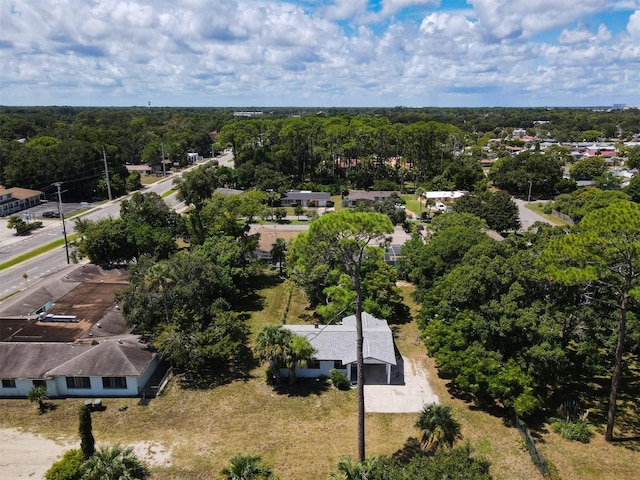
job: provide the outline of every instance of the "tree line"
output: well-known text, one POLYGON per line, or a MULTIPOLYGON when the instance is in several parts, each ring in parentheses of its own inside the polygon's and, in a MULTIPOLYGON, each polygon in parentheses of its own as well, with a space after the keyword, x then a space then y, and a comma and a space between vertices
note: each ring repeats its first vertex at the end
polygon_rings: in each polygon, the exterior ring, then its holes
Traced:
MULTIPOLYGON (((416 237, 404 246, 410 277, 417 286, 416 297, 422 305, 419 319, 428 351, 436 360, 441 375, 451 379, 453 388, 470 395, 482 406, 498 404, 526 417, 555 410, 567 401, 578 401, 585 396, 585 389, 595 387, 609 393, 608 409, 600 414, 606 425, 605 439, 612 440, 618 401, 633 394, 622 379, 634 377, 632 365, 636 362, 640 336, 637 314, 640 260, 639 209, 638 204, 609 193, 585 190, 574 195, 584 215, 575 226, 553 227, 539 223, 525 233, 509 235, 502 243, 484 235, 485 221, 468 213, 453 213, 434 219, 432 237, 426 244, 416 237)), ((576 205, 559 198, 558 203, 576 205)))
MULTIPOLYGON (((390 180, 402 187, 407 179, 417 183, 431 182, 434 189, 470 189, 483 178, 477 162, 486 135, 502 137, 515 128, 524 128, 542 138, 550 136, 560 141, 581 141, 587 138, 629 138, 640 119, 639 110, 539 109, 329 109, 311 111, 307 109, 271 109, 257 119, 238 119, 231 109, 191 108, 0 107, 0 184, 43 190, 55 182, 65 182, 65 199, 84 200, 107 196, 103 156, 107 158, 113 193, 119 195, 135 189, 139 183, 126 172, 126 164, 159 164, 162 158, 184 166, 189 151, 207 156, 228 145, 233 147, 238 168, 230 182, 239 187, 280 190, 307 185, 330 187, 337 193, 348 184, 357 188, 369 188, 378 180, 390 180), (387 159, 399 159, 390 165, 387 159)), ((540 182, 533 191, 542 192, 552 178, 539 179, 535 175, 522 181, 540 182)))

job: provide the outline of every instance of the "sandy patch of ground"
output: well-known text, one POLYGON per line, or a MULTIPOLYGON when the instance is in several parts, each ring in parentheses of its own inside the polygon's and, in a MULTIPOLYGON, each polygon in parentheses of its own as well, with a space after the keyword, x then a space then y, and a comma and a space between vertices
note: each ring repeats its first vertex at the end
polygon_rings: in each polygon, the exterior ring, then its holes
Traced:
POLYGON ((0 429, 0 477, 9 480, 25 478, 34 478, 41 479, 54 462, 61 458, 62 454, 73 446, 57 443, 44 437, 24 432, 14 429, 0 429))
MULTIPOLYGON (((9 480, 25 478, 41 479, 54 462, 60 459, 67 450, 78 447, 78 443, 59 443, 40 436, 14 429, 0 429, 0 479, 9 480)), ((127 445, 132 447, 135 454, 149 466, 170 466, 172 450, 154 442, 137 442, 127 445)))
POLYGON ((136 456, 150 466, 171 466, 171 461, 172 449, 154 442, 138 442, 126 445, 132 447, 136 456))

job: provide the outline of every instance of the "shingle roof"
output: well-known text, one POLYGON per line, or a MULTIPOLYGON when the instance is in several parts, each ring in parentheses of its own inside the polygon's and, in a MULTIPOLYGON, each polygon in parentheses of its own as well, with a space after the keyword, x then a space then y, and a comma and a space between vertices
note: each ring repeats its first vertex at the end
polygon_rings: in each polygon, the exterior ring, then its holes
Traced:
MULTIPOLYGON (((341 360, 343 364, 356 362, 356 330, 355 315, 343 318, 342 324, 332 325, 323 325, 316 328, 314 325, 284 325, 284 327, 302 336, 306 337, 317 352, 314 356, 317 360, 341 360)), ((365 360, 375 360, 393 365, 396 365, 395 353, 392 333, 385 320, 375 318, 365 311, 362 315, 363 325, 363 356, 365 360)))
POLYGON ((297 200, 330 200, 330 194, 327 192, 300 191, 288 191, 282 195, 282 199, 297 200))
POLYGON ((120 339, 110 339, 96 345, 88 350, 48 371, 46 375, 53 376, 140 376, 156 354, 149 349, 145 343, 141 343, 138 337, 127 337, 120 339))
POLYGON ((0 342, 0 378, 13 379, 25 378, 30 379, 44 378, 48 376, 138 376, 143 373, 156 354, 148 349, 145 344, 140 342, 138 336, 127 336, 119 340, 113 339, 106 340, 96 345, 73 343, 0 342))
POLYGON ((0 377, 6 379, 39 379, 44 378, 47 371, 87 351, 92 346, 78 344, 64 343, 2 342, 0 346, 0 377))

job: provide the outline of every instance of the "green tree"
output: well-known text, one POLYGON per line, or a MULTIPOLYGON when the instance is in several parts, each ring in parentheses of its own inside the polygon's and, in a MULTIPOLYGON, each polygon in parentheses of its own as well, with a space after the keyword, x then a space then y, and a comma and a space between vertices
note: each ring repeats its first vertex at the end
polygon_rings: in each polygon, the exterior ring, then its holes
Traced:
POLYGON ((356 356, 357 360, 358 406, 358 457, 361 461, 365 459, 364 382, 362 315, 364 299, 362 281, 362 267, 365 260, 370 254, 371 244, 386 243, 386 235, 393 233, 393 225, 384 214, 343 210, 320 217, 311 223, 308 233, 300 242, 305 242, 308 248, 298 252, 308 265, 328 265, 339 263, 351 280, 356 294, 355 309, 357 345, 356 356))
POLYGON ((482 216, 487 222, 490 228, 499 232, 511 231, 512 230, 516 231, 520 228, 519 213, 517 205, 513 202, 509 193, 501 190, 490 195, 482 211, 482 216))
POLYGON ((375 474, 375 470, 379 462, 379 458, 367 458, 362 461, 355 462, 348 456, 342 456, 339 460, 336 466, 338 472, 334 472, 330 475, 330 479, 335 480, 373 480, 376 478, 375 474))
POLYGON ((81 450, 85 459, 90 458, 95 452, 95 440, 92 431, 92 422, 90 408, 86 405, 80 406, 79 417, 79 434, 81 442, 81 450))
POLYGON ((20 234, 23 230, 24 231, 27 226, 27 224, 20 216, 16 215, 13 215, 9 217, 9 218, 6 225, 8 229, 16 229, 16 234, 20 234))
POLYGON ((286 366, 289 372, 289 384, 292 385, 295 383, 297 367, 306 368, 313 355, 317 352, 311 345, 306 338, 296 334, 292 334, 286 349, 284 357, 286 366))
POLYGON ((45 480, 80 480, 84 471, 84 463, 85 459, 81 450, 75 449, 66 451, 62 458, 51 466, 44 475, 45 480))
POLYGON ((40 414, 44 412, 46 407, 45 402, 48 398, 48 391, 46 385, 33 385, 28 393, 27 398, 31 403, 37 403, 40 414))
POLYGON ((307 339, 279 325, 268 324, 264 326, 258 333, 254 347, 254 351, 256 355, 260 360, 269 362, 277 382, 281 381, 279 369, 284 367, 288 369, 289 373, 289 385, 295 384, 295 371, 297 367, 305 368, 308 362, 316 352, 307 339))
POLYGON ((271 468, 262 462, 260 455, 254 454, 245 454, 239 453, 230 459, 228 465, 221 470, 220 475, 220 480, 278 480, 278 477, 272 472, 271 468))
POLYGON ((277 238, 275 242, 272 246, 271 253, 272 260, 277 263, 279 267, 280 275, 284 274, 283 273, 283 267, 286 254, 288 246, 287 241, 281 238, 277 238))
POLYGON ((423 450, 428 454, 432 454, 441 446, 445 446, 452 448, 456 439, 460 438, 461 434, 461 426, 455 418, 451 406, 446 404, 439 404, 433 403, 425 406, 420 414, 416 424, 420 431, 420 443, 423 450))
POLYGON ((612 374, 605 437, 607 441, 612 441, 616 410, 616 404, 622 371, 622 364, 625 342, 628 314, 635 308, 640 297, 640 217, 640 205, 626 201, 620 201, 611 204, 607 207, 587 214, 579 224, 575 232, 553 239, 541 257, 541 261, 551 279, 560 283, 571 284, 579 283, 585 285, 585 294, 590 300, 604 304, 616 312, 617 322, 617 338, 614 365, 612 374))
POLYGON ((294 213, 297 217, 298 222, 300 219, 300 215, 303 215, 305 211, 303 207, 300 205, 295 205, 294 209, 294 213))
POLYGON ((82 477, 83 480, 143 480, 150 477, 150 472, 148 468, 133 452, 132 447, 122 447, 118 444, 100 447, 84 464, 85 473, 82 477))
POLYGON ((274 377, 277 383, 281 383, 280 368, 285 366, 284 361, 285 352, 289 339, 289 335, 290 331, 285 329, 280 325, 276 324, 266 324, 258 333, 253 348, 255 354, 261 362, 268 362, 272 368, 274 377))
POLYGON ((571 167, 570 172, 572 178, 579 180, 590 180, 596 177, 602 176, 606 169, 605 159, 599 156, 595 156, 593 157, 587 157, 580 160, 571 167))
POLYGON ((273 213, 273 215, 275 219, 275 221, 279 223, 286 217, 287 213, 285 208, 276 208, 273 213))

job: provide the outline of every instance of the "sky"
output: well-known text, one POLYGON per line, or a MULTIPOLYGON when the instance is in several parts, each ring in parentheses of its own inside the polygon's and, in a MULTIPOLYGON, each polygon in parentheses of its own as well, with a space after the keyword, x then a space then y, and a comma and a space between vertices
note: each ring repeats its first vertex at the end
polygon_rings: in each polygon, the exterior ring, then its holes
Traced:
POLYGON ((640 105, 640 0, 48 0, 0 0, 0 105, 260 107, 378 107, 607 106, 615 104, 640 105))

